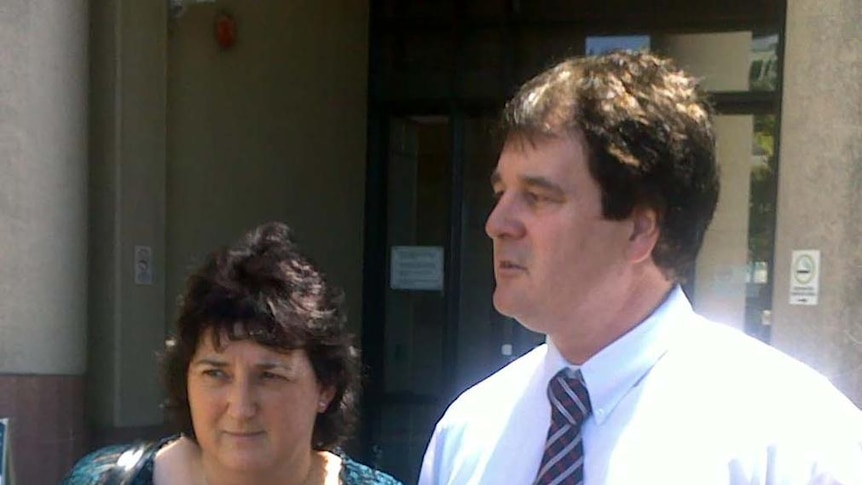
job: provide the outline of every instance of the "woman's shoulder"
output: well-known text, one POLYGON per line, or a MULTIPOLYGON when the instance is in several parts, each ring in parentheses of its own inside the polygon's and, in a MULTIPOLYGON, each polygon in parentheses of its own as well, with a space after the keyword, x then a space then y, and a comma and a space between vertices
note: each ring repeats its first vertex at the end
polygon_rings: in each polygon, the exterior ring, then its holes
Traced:
POLYGON ((403 485, 403 483, 385 473, 362 464, 353 460, 347 456, 342 456, 343 464, 343 480, 345 485, 403 485))
POLYGON ((112 474, 121 472, 118 463, 123 469, 132 470, 139 472, 131 484, 136 485, 152 485, 153 460, 156 451, 173 438, 166 439, 154 442, 140 442, 106 446, 90 453, 79 460, 62 481, 60 485, 95 485, 103 483, 112 474))
POLYGON ((127 445, 114 445, 105 447, 92 452, 80 459, 62 481, 60 485, 88 485, 101 483, 103 477, 112 470, 121 455, 134 445, 125 444, 127 445))

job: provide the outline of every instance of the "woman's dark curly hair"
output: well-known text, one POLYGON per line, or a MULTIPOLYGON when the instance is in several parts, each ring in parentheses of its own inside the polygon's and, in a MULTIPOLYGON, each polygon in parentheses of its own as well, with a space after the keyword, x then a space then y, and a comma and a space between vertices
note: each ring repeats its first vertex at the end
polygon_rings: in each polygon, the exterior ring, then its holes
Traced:
POLYGON ((506 105, 502 115, 502 131, 508 136, 525 136, 528 141, 543 137, 583 136, 589 153, 589 170, 601 187, 603 214, 608 219, 621 220, 629 216, 636 206, 655 208, 659 218, 660 235, 651 257, 669 279, 684 280, 695 260, 718 201, 719 176, 715 158, 715 142, 712 124, 712 110, 694 78, 680 70, 669 60, 642 52, 615 52, 599 56, 567 59, 526 82, 506 105))
POLYGON ((250 340, 277 351, 305 349, 320 386, 334 388, 334 397, 325 411, 317 415, 311 445, 316 450, 330 450, 340 445, 349 435, 355 422, 356 403, 359 383, 358 354, 344 328, 343 292, 327 283, 323 275, 308 258, 301 254, 286 224, 268 223, 248 233, 235 245, 214 251, 197 271, 188 278, 173 339, 169 343, 161 361, 162 377, 169 393, 165 406, 181 432, 195 440, 187 392, 187 371, 202 337, 211 331, 216 347, 220 346, 219 339, 250 340))

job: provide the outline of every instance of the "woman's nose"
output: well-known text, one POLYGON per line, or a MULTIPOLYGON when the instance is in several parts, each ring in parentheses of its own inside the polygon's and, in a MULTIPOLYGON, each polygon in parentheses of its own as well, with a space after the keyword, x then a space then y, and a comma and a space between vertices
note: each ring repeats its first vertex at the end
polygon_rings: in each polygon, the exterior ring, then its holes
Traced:
POLYGON ((228 408, 228 413, 231 417, 239 420, 248 419, 254 416, 257 411, 258 403, 258 398, 256 390, 249 380, 243 379, 241 380, 236 380, 232 383, 229 395, 228 408))

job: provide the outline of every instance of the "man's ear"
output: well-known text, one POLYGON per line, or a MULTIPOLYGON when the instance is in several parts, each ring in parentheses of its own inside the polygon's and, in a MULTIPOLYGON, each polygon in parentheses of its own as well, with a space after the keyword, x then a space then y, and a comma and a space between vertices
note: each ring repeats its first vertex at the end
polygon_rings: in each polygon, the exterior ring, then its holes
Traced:
POLYGON ((641 262, 651 257, 651 253, 657 242, 660 234, 658 214, 654 209, 642 206, 638 206, 633 209, 631 216, 631 232, 627 249, 627 255, 629 260, 633 262, 641 262))

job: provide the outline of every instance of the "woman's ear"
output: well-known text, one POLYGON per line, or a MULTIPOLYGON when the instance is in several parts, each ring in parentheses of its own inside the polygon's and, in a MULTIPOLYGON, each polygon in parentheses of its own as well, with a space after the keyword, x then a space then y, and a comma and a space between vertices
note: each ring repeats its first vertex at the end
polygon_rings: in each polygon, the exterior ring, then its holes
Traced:
POLYGON ((631 216, 632 225, 627 250, 628 259, 632 262, 641 262, 650 258, 654 247, 657 243, 660 233, 658 217, 656 210, 649 207, 638 206, 633 209, 631 216))
POLYGON ((328 386, 326 387, 322 387, 320 391, 318 403, 318 413, 324 413, 328 409, 331 402, 334 397, 335 393, 335 386, 328 386))

